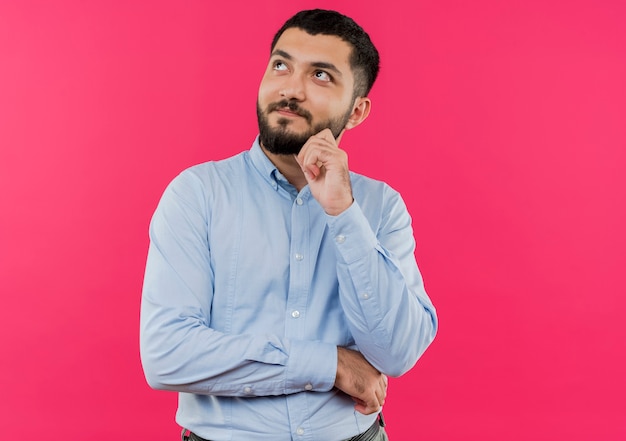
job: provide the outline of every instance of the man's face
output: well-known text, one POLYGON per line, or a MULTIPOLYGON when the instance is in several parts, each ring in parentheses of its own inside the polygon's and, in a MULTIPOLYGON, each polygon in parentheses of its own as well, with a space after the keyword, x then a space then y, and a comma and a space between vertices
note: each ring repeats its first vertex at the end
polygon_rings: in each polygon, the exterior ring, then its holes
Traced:
POLYGON ((320 34, 313 36, 298 28, 289 28, 281 35, 274 48, 260 86, 257 104, 257 112, 261 143, 269 152, 277 154, 297 154, 308 139, 325 128, 330 128, 336 138, 340 135, 352 115, 354 100, 354 78, 349 62, 352 47, 338 37, 320 34))

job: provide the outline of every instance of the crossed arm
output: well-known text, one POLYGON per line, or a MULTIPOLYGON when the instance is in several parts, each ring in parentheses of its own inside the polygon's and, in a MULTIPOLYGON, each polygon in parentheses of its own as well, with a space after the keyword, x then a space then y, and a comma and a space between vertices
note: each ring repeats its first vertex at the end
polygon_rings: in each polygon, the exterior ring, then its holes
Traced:
MULTIPOLYGON (((210 299, 214 283, 209 267, 209 245, 204 243, 206 223, 201 210, 188 208, 202 203, 191 197, 202 184, 188 175, 166 192, 151 226, 151 242, 142 305, 141 346, 144 369, 149 383, 156 388, 203 394, 233 396, 290 394, 306 390, 325 391, 335 387, 354 398, 356 410, 365 414, 376 412, 385 401, 388 375, 400 375, 411 367, 435 335, 436 323, 434 311, 424 294, 412 254, 412 244, 407 243, 407 235, 413 237, 407 219, 391 224, 384 233, 385 237, 377 238, 350 194, 348 198, 350 205, 339 212, 330 211, 328 224, 332 234, 339 235, 354 226, 354 234, 347 235, 362 244, 362 248, 348 247, 344 253, 338 244, 338 276, 342 303, 358 351, 319 342, 290 340, 276 336, 232 335, 219 332, 208 327, 208 317, 211 313, 210 299), (381 240, 395 250, 393 257, 380 245, 381 240), (312 360, 326 360, 325 370, 312 360), (254 391, 248 391, 244 384, 255 384, 254 391), (363 293, 373 293, 365 300, 363 293)), ((335 168, 329 160, 346 160, 341 151, 322 158, 303 148, 303 164, 313 161, 316 168, 308 178, 312 193, 320 201, 325 193, 335 202, 343 200, 322 186, 328 183, 329 170, 347 170, 347 166, 335 168)), ((321 148, 337 148, 330 144, 321 148)))

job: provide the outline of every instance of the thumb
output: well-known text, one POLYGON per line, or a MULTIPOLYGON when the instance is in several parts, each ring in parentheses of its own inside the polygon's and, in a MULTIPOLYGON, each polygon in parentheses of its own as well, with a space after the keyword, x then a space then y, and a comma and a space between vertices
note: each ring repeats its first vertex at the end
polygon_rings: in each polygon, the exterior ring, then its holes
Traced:
POLYGON ((303 172, 307 182, 309 182, 315 179, 316 175, 311 172, 308 168, 304 167, 299 158, 297 154, 293 154, 294 158, 300 167, 303 172))
POLYGON ((314 136, 318 138, 323 139, 330 142, 335 143, 335 138, 330 128, 326 128, 315 135, 314 136))

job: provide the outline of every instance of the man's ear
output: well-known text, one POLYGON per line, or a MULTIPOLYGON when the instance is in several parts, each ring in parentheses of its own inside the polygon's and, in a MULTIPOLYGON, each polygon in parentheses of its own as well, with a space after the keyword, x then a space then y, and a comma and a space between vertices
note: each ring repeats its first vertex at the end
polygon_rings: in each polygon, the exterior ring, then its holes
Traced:
POLYGON ((371 100, 367 97, 357 97, 353 106, 353 109, 349 119, 345 127, 346 130, 352 129, 362 123, 368 116, 370 112, 371 108, 371 100))

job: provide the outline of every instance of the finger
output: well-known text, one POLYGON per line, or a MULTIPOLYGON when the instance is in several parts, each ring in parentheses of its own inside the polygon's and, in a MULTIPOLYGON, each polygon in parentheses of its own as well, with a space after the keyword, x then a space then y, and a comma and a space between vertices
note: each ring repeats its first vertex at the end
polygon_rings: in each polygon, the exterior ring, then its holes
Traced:
POLYGON ((386 396, 386 388, 378 388, 375 393, 377 398, 377 401, 379 406, 383 406, 385 402, 386 396))
POLYGON ((314 165, 318 168, 320 168, 328 163, 340 161, 342 158, 339 153, 340 151, 336 146, 330 145, 330 143, 320 138, 307 144, 301 151, 299 156, 302 163, 304 166, 314 165))
POLYGON ((379 411, 381 407, 377 404, 379 403, 373 404, 363 404, 357 403, 354 407, 355 410, 365 415, 367 415, 375 413, 379 411))
POLYGON ((375 412, 379 410, 382 404, 380 403, 378 398, 376 392, 374 392, 368 397, 358 398, 360 397, 350 396, 355 403, 354 408, 361 413, 366 414, 370 414, 375 412))
POLYGON ((338 147, 340 143, 343 135, 345 133, 346 129, 344 128, 336 138, 335 140, 337 145, 338 147))
POLYGON ((294 154, 294 158, 309 181, 310 180, 315 180, 322 172, 322 168, 324 164, 319 158, 320 155, 319 150, 309 147, 305 152, 303 147, 302 151, 297 155, 294 154))
POLYGON ((354 408, 357 411, 363 414, 368 414, 368 407, 366 403, 362 400, 358 398, 353 396, 354 397, 351 397, 355 403, 354 408))
POLYGON ((381 377, 380 382, 384 389, 386 391, 388 387, 388 380, 387 376, 383 374, 381 377))
POLYGON ((314 179, 323 173, 324 162, 321 157, 327 157, 319 150, 310 150, 305 153, 303 157, 298 158, 298 162, 301 168, 304 172, 309 174, 310 178, 314 179))
POLYGON ((313 136, 318 138, 323 139, 335 145, 335 138, 330 128, 326 128, 315 135, 313 136))
POLYGON ((379 378, 378 387, 375 391, 376 396, 378 400, 379 405, 382 406, 384 405, 387 393, 388 384, 388 380, 386 376, 382 373, 379 378))
POLYGON ((297 156, 295 154, 294 157, 307 178, 314 180, 320 174, 323 163, 320 159, 320 155, 322 150, 328 142, 320 132, 308 139, 297 156))
POLYGON ((323 163, 319 160, 315 162, 306 162, 300 166, 304 173, 308 180, 314 180, 318 178, 322 173, 322 169, 323 163))
POLYGON ((308 168, 304 166, 303 161, 303 159, 299 157, 301 155, 298 155, 294 154, 293 156, 303 172, 307 181, 312 180, 314 180, 316 177, 308 168))

